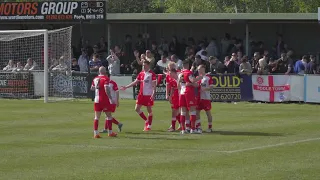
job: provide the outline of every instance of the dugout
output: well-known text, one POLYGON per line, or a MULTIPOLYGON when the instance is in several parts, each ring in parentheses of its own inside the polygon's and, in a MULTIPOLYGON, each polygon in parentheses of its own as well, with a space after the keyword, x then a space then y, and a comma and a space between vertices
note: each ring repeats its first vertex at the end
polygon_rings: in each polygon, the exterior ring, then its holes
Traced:
POLYGON ((251 39, 257 41, 263 41, 268 48, 275 44, 277 39, 277 33, 283 34, 285 43, 299 55, 306 53, 315 53, 319 52, 320 42, 316 40, 320 38, 320 25, 318 24, 317 13, 188 13, 109 13, 107 16, 107 27, 109 44, 122 44, 126 34, 131 34, 135 39, 137 34, 149 34, 149 39, 159 41, 160 37, 164 37, 168 40, 171 40, 171 36, 175 35, 179 38, 186 37, 193 37, 196 39, 202 39, 204 36, 209 37, 222 38, 226 32, 230 33, 232 37, 235 36, 243 39, 246 47, 248 47, 247 41, 249 37, 249 31, 251 34, 251 39))

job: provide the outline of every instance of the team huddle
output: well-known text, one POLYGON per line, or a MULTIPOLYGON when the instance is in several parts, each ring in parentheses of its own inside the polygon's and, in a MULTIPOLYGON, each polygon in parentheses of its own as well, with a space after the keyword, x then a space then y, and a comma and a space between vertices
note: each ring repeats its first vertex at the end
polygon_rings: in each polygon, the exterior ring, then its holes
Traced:
MULTIPOLYGON (((176 64, 172 62, 168 66, 166 76, 166 98, 171 103, 172 115, 171 125, 168 130, 171 132, 178 130, 183 134, 187 133, 196 134, 202 133, 200 117, 200 112, 204 110, 208 119, 208 128, 207 132, 212 132, 212 125, 211 104, 210 91, 213 86, 212 78, 205 74, 205 66, 201 65, 197 68, 199 76, 195 77, 189 69, 189 62, 185 61, 183 64, 183 68, 181 71, 177 70, 176 64), (176 128, 176 122, 178 122, 178 128, 176 128)), ((94 108, 95 113, 94 126, 94 138, 100 138, 98 127, 100 116, 103 111, 106 115, 105 127, 102 133, 108 133, 108 137, 117 137, 116 133, 112 131, 112 124, 118 125, 119 132, 121 131, 123 124, 119 122, 112 116, 119 104, 119 90, 116 82, 112 81, 107 73, 105 68, 102 66, 99 70, 99 74, 92 82, 91 90, 95 91, 94 108)), ((140 83, 140 88, 136 103, 135 110, 144 121, 144 131, 150 131, 152 126, 153 116, 152 108, 154 104, 154 97, 156 93, 156 74, 150 70, 150 62, 144 60, 143 65, 143 71, 139 73, 136 80, 126 86, 123 86, 119 89, 124 90, 140 83), (147 108, 148 116, 141 110, 142 105, 147 108)))

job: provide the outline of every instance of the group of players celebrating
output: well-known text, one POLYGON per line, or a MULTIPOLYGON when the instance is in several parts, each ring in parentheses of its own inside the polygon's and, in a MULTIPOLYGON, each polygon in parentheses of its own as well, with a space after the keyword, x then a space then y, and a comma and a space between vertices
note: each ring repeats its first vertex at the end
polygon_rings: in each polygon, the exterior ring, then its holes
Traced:
MULTIPOLYGON (((206 74, 204 65, 201 65, 197 68, 199 76, 195 77, 190 69, 189 61, 184 61, 182 71, 178 70, 176 64, 172 62, 168 64, 166 76, 166 98, 171 103, 172 115, 171 125, 167 131, 173 132, 177 130, 183 134, 187 133, 196 134, 202 133, 200 117, 200 112, 204 110, 208 119, 208 128, 207 132, 212 132, 212 125, 211 104, 210 91, 213 86, 212 78, 206 74), (176 122, 179 121, 179 127, 176 129, 176 122)), ((119 122, 112 116, 119 104, 119 91, 116 82, 111 80, 104 67, 100 67, 98 76, 92 82, 91 90, 95 90, 94 108, 95 112, 94 127, 94 138, 100 138, 98 127, 100 117, 102 112, 106 113, 106 118, 104 130, 102 132, 108 133, 108 137, 117 137, 116 133, 112 131, 112 124, 117 124, 120 132, 123 124, 119 122)), ((139 73, 136 79, 131 83, 120 88, 123 91, 140 83, 140 90, 136 102, 135 110, 144 121, 144 131, 150 131, 152 126, 153 114, 152 108, 154 104, 154 97, 156 93, 156 85, 157 87, 156 75, 150 68, 150 62, 144 60, 143 65, 143 71, 139 73), (148 118, 140 108, 143 106, 147 107, 148 118)))

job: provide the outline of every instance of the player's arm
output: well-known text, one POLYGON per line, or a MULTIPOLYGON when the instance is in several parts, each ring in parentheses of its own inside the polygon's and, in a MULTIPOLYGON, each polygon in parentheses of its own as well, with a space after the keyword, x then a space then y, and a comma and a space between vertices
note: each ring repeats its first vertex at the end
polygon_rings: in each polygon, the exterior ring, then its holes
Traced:
POLYGON ((209 82, 209 86, 205 88, 202 88, 203 91, 211 91, 212 90, 214 86, 213 81, 214 80, 210 77, 208 84, 209 82))
POLYGON ((156 80, 152 80, 152 85, 153 91, 151 97, 154 98, 154 96, 156 93, 156 84, 157 86, 156 80))
POLYGON ((125 90, 138 84, 139 80, 138 79, 134 79, 136 80, 131 83, 125 86, 123 86, 122 85, 121 90, 125 90))
MULTIPOLYGON (((104 86, 105 90, 106 93, 109 98, 113 97, 111 95, 111 91, 109 86, 107 85, 109 84, 105 84, 104 86)), ((111 100, 112 100, 112 99, 111 98, 111 100)), ((113 101, 113 103, 114 103, 114 102, 113 101)))
POLYGON ((172 94, 170 90, 171 89, 170 85, 168 81, 168 77, 166 83, 166 99, 168 100, 170 95, 172 94), (169 92, 170 92, 170 93, 169 94, 169 92))

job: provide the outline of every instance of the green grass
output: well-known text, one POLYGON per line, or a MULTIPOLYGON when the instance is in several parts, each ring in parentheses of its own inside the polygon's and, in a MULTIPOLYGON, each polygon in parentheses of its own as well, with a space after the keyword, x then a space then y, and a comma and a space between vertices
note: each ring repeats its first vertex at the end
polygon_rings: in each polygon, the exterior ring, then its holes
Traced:
MULTIPOLYGON (((154 123, 152 132, 142 132, 143 122, 134 111, 134 101, 121 101, 121 107, 114 116, 124 124, 124 128, 117 138, 112 139, 105 137, 96 140, 92 138, 93 116, 93 106, 91 101, 63 102, 44 104, 40 101, 14 100, 0 100, 0 179, 61 180, 78 179, 93 180, 103 179, 118 180, 142 180, 146 179, 155 180, 195 179, 216 180, 318 180, 320 176, 320 110, 319 105, 278 104, 263 104, 240 103, 236 104, 220 103, 213 103, 214 125, 215 133, 205 133, 201 135, 195 135, 165 132, 170 124, 170 110, 167 102, 156 102, 154 109, 154 123)), ((208 126, 203 115, 203 127, 208 126)), ((100 122, 100 128, 104 124, 100 122)))

